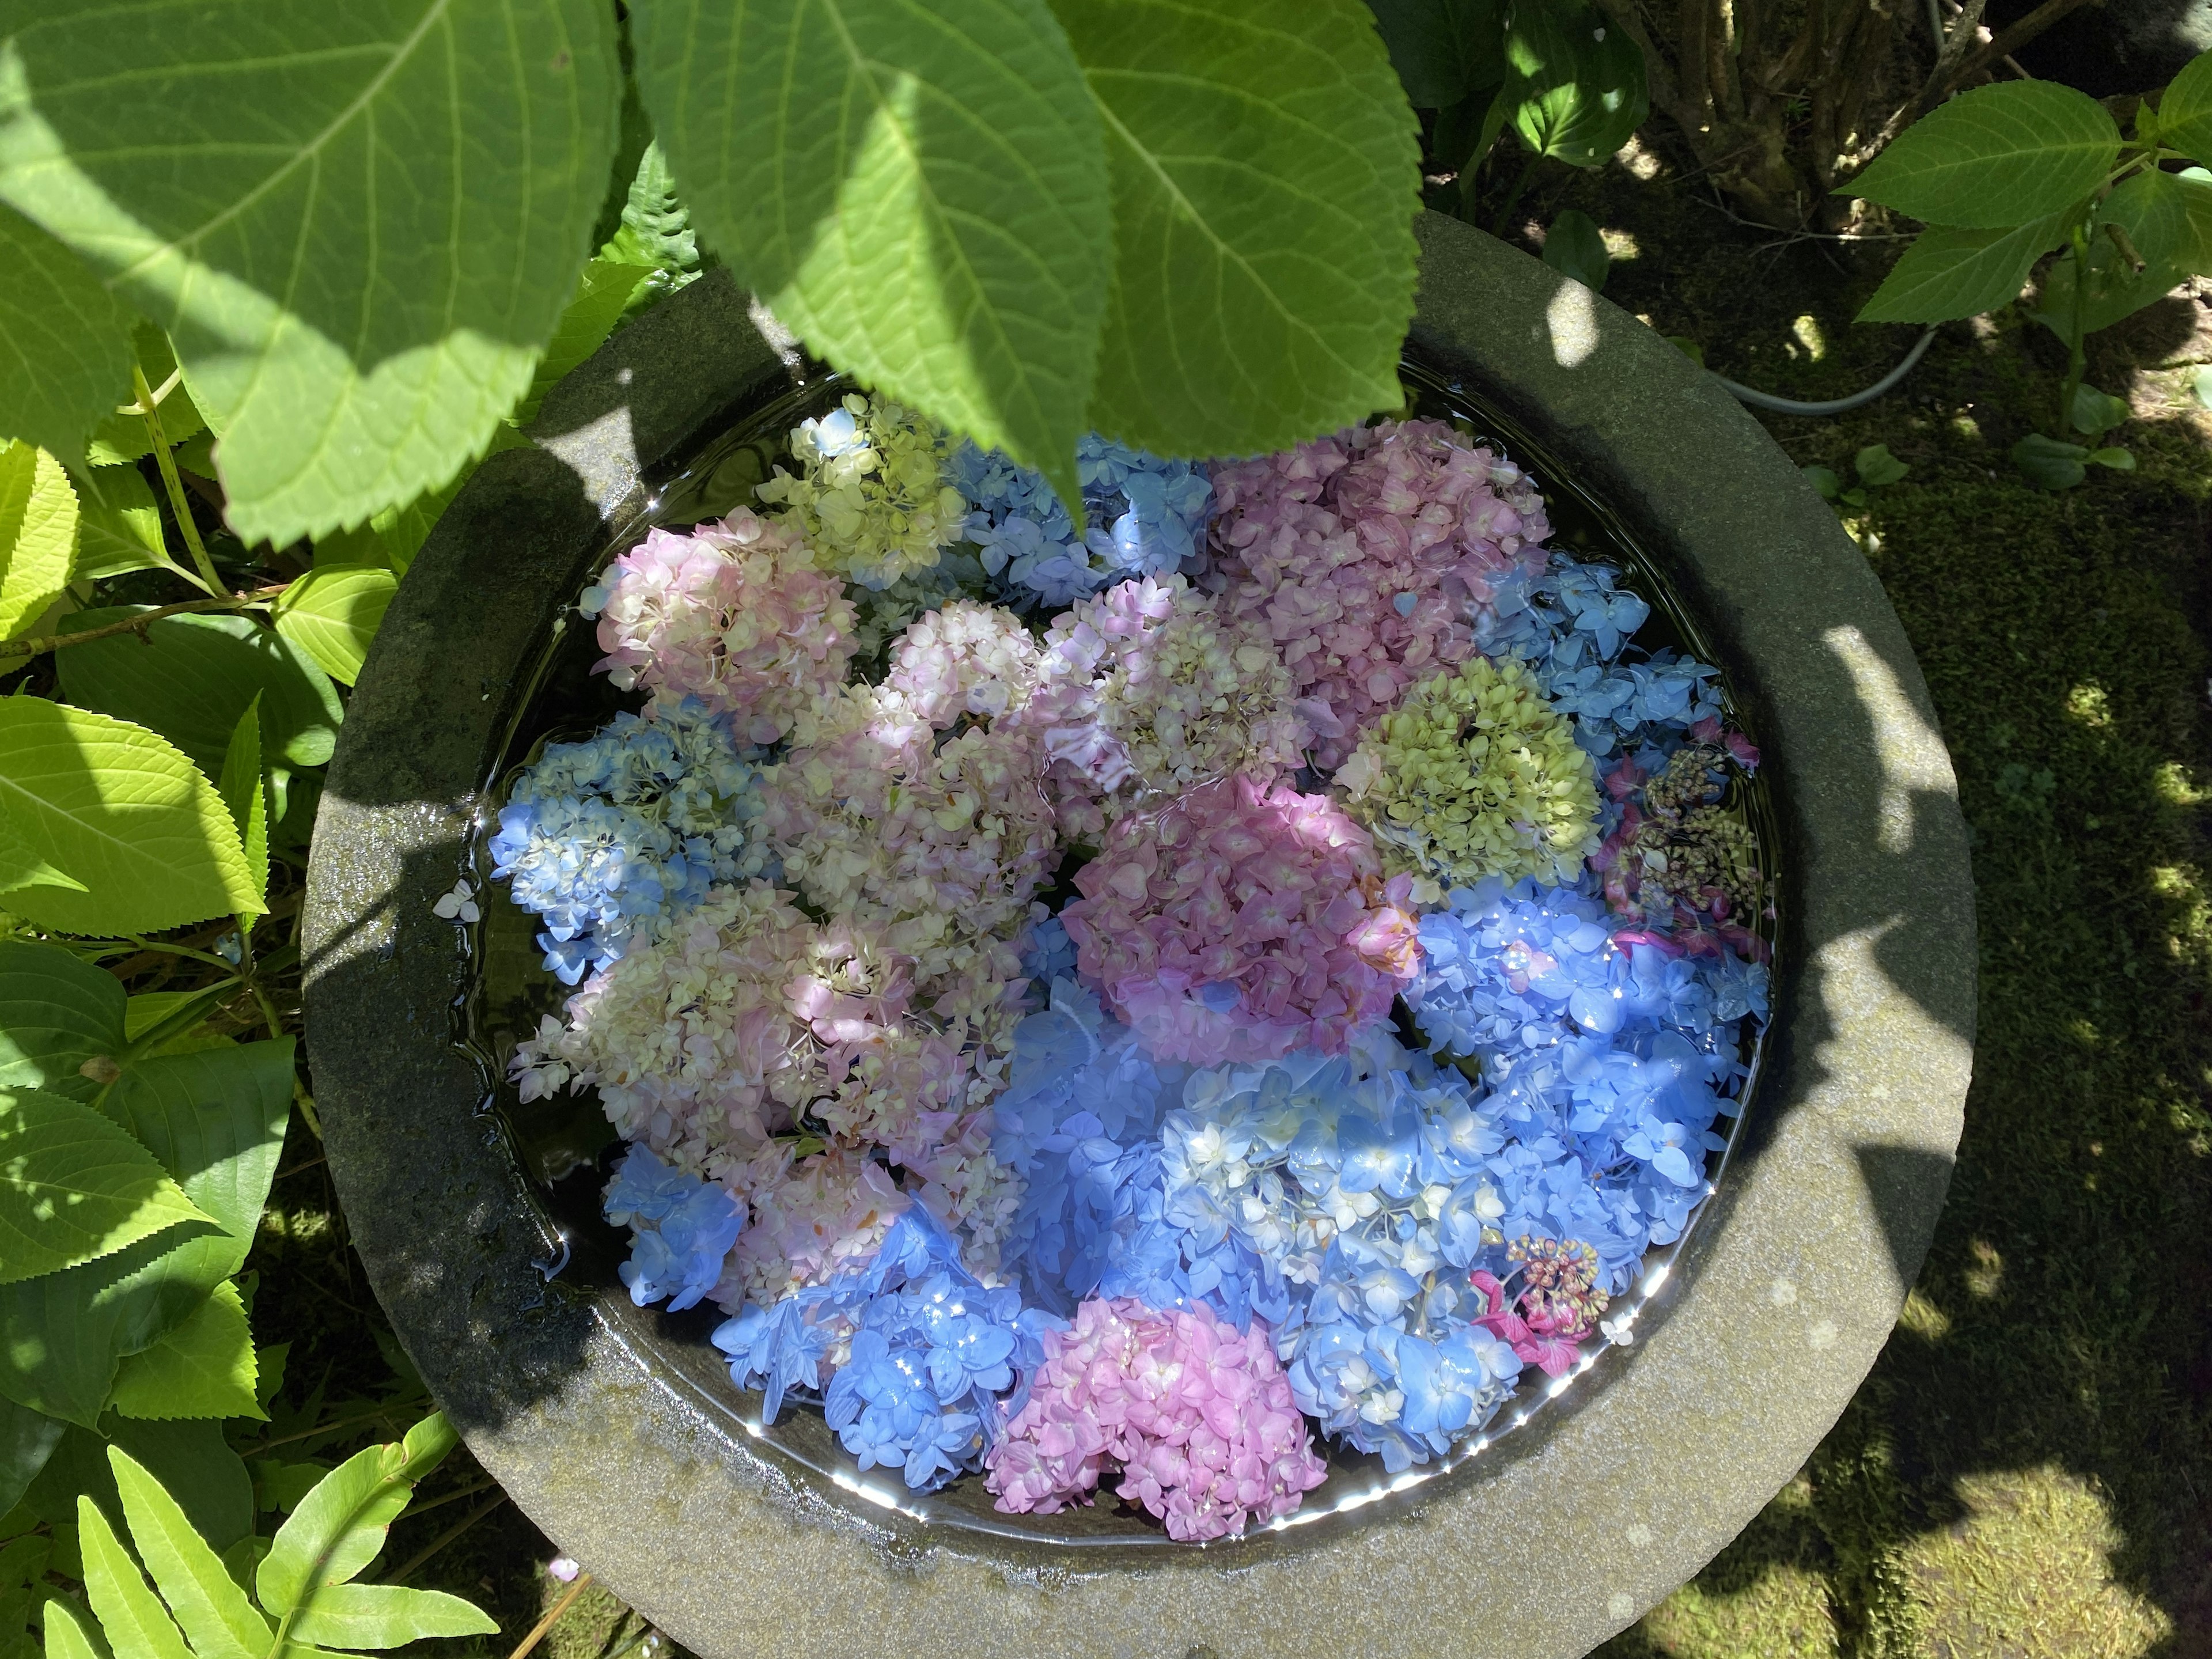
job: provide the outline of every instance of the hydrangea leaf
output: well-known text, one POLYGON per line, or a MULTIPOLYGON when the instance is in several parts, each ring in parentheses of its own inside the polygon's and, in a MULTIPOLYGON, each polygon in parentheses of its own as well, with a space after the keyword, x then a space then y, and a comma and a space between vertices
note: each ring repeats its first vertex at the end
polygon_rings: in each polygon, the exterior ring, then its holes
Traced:
POLYGON ((1358 0, 1310 0, 1293 7, 1253 0, 1060 0, 1058 6, 1105 125, 1114 192, 1113 280, 1091 423, 1108 436, 1166 455, 1202 456, 1272 451, 1353 422, 1401 398, 1395 365, 1413 301, 1417 251, 1412 231, 1419 185, 1416 123, 1370 16, 1358 0))
POLYGON ((1938 322, 1978 315, 2016 300, 2037 258, 2064 239, 2067 225, 2080 210, 2078 204, 2020 227, 1972 229, 1932 227, 1915 240, 1859 314, 1860 322, 1938 322))
POLYGON ((67 872, 90 890, 79 893, 42 884, 10 894, 8 908, 46 928, 94 934, 148 932, 255 908, 258 902, 229 813, 212 784, 185 755, 158 733, 111 716, 27 696, 0 699, 0 814, 33 856, 67 872))
POLYGON ((640 88, 701 236, 814 349, 881 392, 1047 474, 1067 501, 1079 499, 1073 449, 1085 428, 1115 235, 1098 119, 1066 38, 1042 0, 640 0, 629 9, 640 88))
POLYGON ((528 381, 582 264, 611 158, 617 100, 613 13, 593 0, 391 0, 368 6, 273 0, 231 4, 188 27, 156 0, 13 7, 0 48, 0 198, 82 257, 116 298, 167 329, 181 356, 196 402, 222 439, 217 453, 232 525, 246 540, 284 542, 356 523, 443 483, 479 451, 528 381), (131 101, 131 143, 114 142, 118 84, 161 88, 131 101))
POLYGON ((111 1408, 124 1416, 146 1419, 206 1419, 239 1417, 266 1419, 256 1396, 257 1363, 247 1317, 235 1283, 228 1279, 219 1285, 192 1314, 145 1350, 122 1361, 110 1399, 111 1408))
POLYGON ((2158 101, 2156 136, 2160 145, 2180 151, 2200 163, 2212 164, 2212 52, 2204 52, 2193 58, 2172 81, 2158 101))
MULTIPOLYGON (((94 468, 125 465, 151 454, 151 429, 141 413, 124 412, 122 405, 136 404, 135 394, 128 389, 126 371, 126 392, 119 404, 109 410, 88 445, 87 459, 94 468)), ((173 447, 206 435, 206 420, 193 401, 189 388, 180 381, 162 396, 157 408, 165 440, 173 447)), ((141 321, 131 331, 131 338, 137 360, 150 390, 163 387, 179 367, 167 337, 158 327, 141 321)))
POLYGON ((314 1595, 295 1621, 292 1632, 299 1640, 336 1648, 379 1650, 402 1646, 418 1639, 497 1632, 497 1623, 469 1602, 447 1593, 383 1585, 334 1584, 314 1595))
POLYGON ((76 498, 65 471, 53 455, 19 440, 0 447, 0 641, 27 634, 66 588, 71 578, 77 545, 78 513, 76 498))
POLYGON ((387 569, 341 566, 313 569, 292 582, 271 610, 277 632, 303 649, 331 678, 350 685, 356 680, 370 645, 397 588, 397 578, 387 569))
POLYGON ((18 438, 75 462, 82 458, 88 437, 130 392, 129 316, 74 252, 27 220, 0 204, 0 436, 18 438))
POLYGON ((27 1496, 29 1511, 43 1521, 74 1520, 77 1496, 88 1495, 109 1515, 126 1514, 109 1455, 120 1449, 175 1497, 187 1520, 212 1548, 221 1552, 252 1531, 253 1482, 239 1455, 226 1444, 222 1423, 206 1419, 158 1422, 127 1419, 111 1413, 100 1419, 97 1430, 70 1428, 27 1496))
POLYGON ((0 1285, 31 1279, 101 1258, 179 1224, 212 1222, 188 1198, 153 1156, 127 1133, 90 1107, 35 1089, 0 1091, 0 1285))
POLYGON ((131 1538, 160 1591, 185 1632, 198 1659, 264 1659, 274 1634, 182 1509, 152 1474, 118 1446, 109 1448, 108 1456, 131 1538))
POLYGON ((58 946, 24 941, 0 941, 0 1087, 82 1092, 94 1086, 81 1069, 97 1056, 119 1057, 127 1043, 125 1023, 128 998, 115 976, 58 946))
POLYGON ((80 477, 78 550, 73 575, 77 580, 94 580, 149 568, 176 568, 166 552, 160 511, 145 477, 131 465, 101 465, 80 477))
POLYGON ((4 820, 0 820, 0 896, 9 895, 21 889, 34 886, 52 886, 78 892, 88 891, 85 884, 39 857, 17 836, 4 820))
POLYGON ((191 1201, 224 1231, 231 1273, 244 1265, 278 1160, 293 1100, 295 1040, 289 1037, 129 1060, 101 1105, 106 1114, 126 1128, 173 1174, 191 1201))
POLYGON ((2053 81, 2003 82, 1962 93, 1907 128, 1850 185, 1846 191, 1932 224, 1976 228, 2012 228, 2044 218, 2087 198, 2100 185, 2118 155, 2120 134, 2111 116, 2088 95, 2053 81))
MULTIPOLYGON (((245 712, 258 700, 273 764, 319 765, 331 758, 343 708, 329 677, 303 647, 251 617, 234 615, 185 615, 154 620, 143 635, 118 634, 76 645, 55 653, 63 691, 76 704, 139 723, 170 739, 211 777, 219 775, 234 732, 245 712)), ((66 619, 69 631, 126 620, 134 607, 85 610, 66 619)))
POLYGON ((0 1398, 0 1516, 12 1510, 51 1455, 67 1429, 61 1420, 0 1398))
POLYGON ((260 694, 257 693, 252 704, 240 718, 226 751, 217 780, 218 788, 238 828, 249 875, 258 888, 265 904, 269 866, 267 844, 267 799, 264 783, 259 711, 260 694))

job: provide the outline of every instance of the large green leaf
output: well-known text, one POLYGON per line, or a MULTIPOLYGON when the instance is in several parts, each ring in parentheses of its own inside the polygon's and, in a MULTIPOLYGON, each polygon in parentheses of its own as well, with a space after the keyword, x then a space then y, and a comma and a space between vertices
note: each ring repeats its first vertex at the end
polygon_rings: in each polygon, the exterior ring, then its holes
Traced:
POLYGON ((126 994, 113 975, 57 946, 23 941, 0 941, 0 1088, 41 1088, 85 1098, 96 1085, 81 1069, 96 1056, 119 1057, 125 1046, 126 994))
POLYGON ((33 1089, 0 1091, 0 1285, 34 1278, 106 1256, 179 1224, 212 1220, 196 1207, 153 1156, 111 1120, 88 1106, 33 1089))
POLYGON ((511 417, 518 425, 530 422, 552 386, 598 349, 615 327, 641 283, 653 273, 654 267, 647 264, 599 257, 587 263, 575 293, 563 312, 531 384, 511 417))
POLYGON ((240 1417, 266 1420, 257 1398, 258 1361, 247 1318, 235 1281, 226 1280, 188 1317, 146 1349, 121 1362, 109 1403, 120 1416, 155 1420, 240 1417))
POLYGON ((173 1619, 147 1584, 137 1564, 113 1532, 100 1508, 88 1496, 78 1500, 78 1519, 87 1595, 112 1646, 127 1659, 192 1659, 173 1619))
POLYGON ((1861 322, 1937 322, 1978 315, 2016 300, 2037 258, 2062 242, 2078 208, 2070 208, 2020 228, 1964 229, 1937 227, 1924 231, 1910 246, 1858 316, 1861 322))
POLYGON ((0 698, 0 815, 32 854, 87 885, 82 894, 43 885, 11 893, 8 907, 45 927, 82 933, 140 933, 253 909, 259 902, 228 813, 216 789, 187 757, 157 733, 110 716, 27 696, 0 698))
POLYGON ((88 1495, 110 1515, 124 1510, 109 1456, 112 1449, 121 1449, 177 1499, 195 1530, 219 1552, 252 1531, 253 1481, 239 1455, 226 1444, 222 1424, 212 1420, 140 1421, 109 1414, 100 1420, 98 1431, 70 1427, 26 1499, 27 1511, 50 1523, 75 1521, 77 1496, 88 1495))
MULTIPOLYGON (((2138 174, 2125 181, 2099 205, 2097 233, 2091 237, 2087 281, 2083 286, 2081 323, 2085 334, 2105 328, 2164 297, 2197 269, 2212 269, 2212 184, 2186 175, 2138 174), (2106 222, 2118 226, 2147 261, 2140 271, 2101 228, 2106 222)), ((2069 337, 2075 299, 2076 259, 2058 260, 2050 270, 2035 317, 2063 339, 2069 337)))
POLYGON ((1047 473, 1066 500, 1077 499, 1074 446, 1085 428, 1115 236, 1098 119, 1066 40, 1043 0, 637 0, 629 9, 640 88, 702 239, 812 348, 884 392, 1047 473))
POLYGON ((2193 243, 2190 209, 2192 197, 2212 194, 2201 185, 2188 184, 2162 171, 2146 169, 2126 179, 2100 204, 2098 224, 2115 223, 2127 234, 2131 246, 2147 264, 2155 266, 2170 263, 2193 243))
POLYGON ((0 204, 0 438, 19 438, 76 463, 82 458, 88 435, 131 392, 128 317, 80 258, 36 226, 0 204))
POLYGON ((322 1589, 301 1612, 291 1629, 297 1639, 331 1648, 379 1650, 401 1646, 417 1639, 497 1632, 497 1623, 469 1602, 447 1593, 382 1585, 336 1584, 322 1589))
POLYGON ((2212 166, 2212 52, 2202 53, 2190 62, 2171 82, 2157 104, 2156 134, 2159 143, 2181 152, 2199 162, 2212 166))
POLYGON ((145 479, 133 465, 105 465, 94 468, 82 481, 79 497, 79 542, 74 575, 80 580, 96 580, 146 568, 175 568, 166 551, 160 510, 145 479))
POLYGON ((1497 85, 1504 76, 1503 0, 1367 0, 1410 103, 1419 108, 1443 110, 1460 102, 1472 93, 1497 85))
POLYGON ((185 15, 161 0, 9 0, 0 21, 0 197, 92 264, 116 295, 169 331, 200 406, 222 435, 218 455, 232 525, 247 539, 283 542, 357 522, 446 481, 477 452, 520 394, 580 270, 612 155, 617 87, 613 9, 590 0, 236 0, 185 15), (152 89, 129 97, 129 143, 116 142, 119 88, 152 89))
POLYGON ((1649 114, 1648 76, 1641 52, 1626 31, 1577 0, 1514 0, 1506 20, 1505 52, 1510 69, 1503 90, 1507 113, 1522 141, 1534 154, 1587 168, 1601 167, 1621 148, 1649 114))
POLYGON ((346 1583, 368 1565, 381 1549, 390 1524, 404 1510, 415 1485, 434 1468, 459 1441, 442 1413, 434 1413, 410 1429, 401 1444, 374 1446, 357 1454, 326 1477, 296 1507, 275 1537, 271 1550, 258 1568, 256 1584, 260 1605, 279 1618, 298 1607, 304 1615, 326 1587, 346 1583))
POLYGON ((178 1182, 188 1197, 223 1229, 232 1249, 224 1277, 241 1267, 256 1231, 279 1157, 293 1099, 295 1038, 283 1038, 131 1060, 100 1104, 106 1114, 146 1146, 178 1182))
POLYGON ((119 1449, 111 1449, 109 1457, 131 1538, 169 1609, 187 1636, 198 1659, 264 1659, 275 1634, 224 1567, 219 1556, 195 1530, 180 1506, 148 1470, 119 1449))
MULTIPOLYGON (((271 763, 307 767, 330 760, 343 707, 329 677, 309 653, 276 630, 243 615, 170 616, 147 623, 143 641, 135 632, 90 641, 56 653, 62 690, 72 702, 148 726, 173 742, 210 777, 218 776, 237 724, 258 696, 271 763)), ((64 623, 68 631, 80 631, 128 619, 146 607, 106 607, 77 612, 64 623)))
POLYGON ((62 1420, 0 1397, 0 1516, 11 1511, 51 1456, 67 1427, 62 1420))
POLYGON ((88 890, 85 885, 39 857, 4 820, 0 820, 0 897, 32 886, 53 886, 80 893, 88 890))
POLYGON ((397 589, 397 578, 386 568, 337 566, 315 568, 291 583, 272 609, 272 619, 279 634, 304 651, 332 678, 351 685, 357 678, 369 647, 397 589))
POLYGON ((1960 94, 1907 128, 1851 184, 1847 191, 1932 224, 1978 228, 2011 228, 2053 215, 2092 195, 2118 157, 2121 135, 2110 115, 2087 94, 2052 81, 2002 82, 1960 94))
POLYGON ((264 776, 258 695, 240 718, 226 750, 217 779, 218 789, 237 826, 250 878, 257 884, 265 905, 269 867, 267 795, 264 776))
POLYGON ((1113 173, 1114 274, 1091 422, 1108 435, 1170 455, 1248 453, 1279 448, 1357 421, 1401 398, 1395 364, 1413 303, 1417 252, 1412 232, 1419 184, 1416 124, 1360 0, 1060 0, 1058 6, 1104 121, 1113 173))
POLYGON ((0 641, 26 634, 66 588, 72 574, 77 544, 78 514, 76 497, 64 470, 52 454, 19 440, 0 447, 0 641))

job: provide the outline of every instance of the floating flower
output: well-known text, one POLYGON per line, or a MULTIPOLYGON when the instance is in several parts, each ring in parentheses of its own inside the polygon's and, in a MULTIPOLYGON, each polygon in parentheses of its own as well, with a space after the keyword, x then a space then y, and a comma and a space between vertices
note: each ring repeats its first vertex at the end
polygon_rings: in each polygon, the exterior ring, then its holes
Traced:
POLYGON ((1109 1464, 1122 1471, 1119 1494, 1162 1518, 1171 1538, 1191 1542, 1242 1534, 1249 1524, 1287 1516, 1326 1476, 1263 1325, 1241 1334, 1222 1324, 1203 1305, 1163 1313, 1124 1298, 1085 1302, 1070 1328, 1044 1334, 1042 1362, 1027 1379, 1027 1397, 986 1458, 987 1486, 1006 1511, 1054 1513, 1070 1502, 1087 1503, 1109 1464))
POLYGON ((1156 1058, 1203 1062, 1273 1059, 1304 1046, 1341 1054, 1356 1029, 1387 1018, 1392 998, 1419 967, 1408 879, 1384 883, 1370 839, 1330 800, 1240 775, 1192 792, 1158 812, 1125 817, 1109 835, 1105 850, 1075 878, 1081 896, 1061 913, 1085 981, 1097 988, 1156 1058))
POLYGON ((790 434, 791 452, 801 471, 796 477, 780 466, 755 491, 759 501, 784 506, 795 529, 828 562, 865 588, 884 589, 902 576, 936 565, 942 548, 960 538, 967 505, 944 476, 951 446, 943 430, 918 413, 885 398, 850 394, 830 414, 805 422, 790 434))
POLYGON ((1042 474, 968 443, 955 455, 951 476, 971 508, 966 532, 981 550, 984 568, 1019 593, 1055 608, 1079 600, 1124 574, 1166 575, 1195 556, 1212 495, 1204 464, 1164 459, 1091 434, 1078 442, 1078 469, 1089 530, 1079 538, 1066 509, 1042 474))
POLYGON ((720 1284, 725 1261, 744 1225, 744 1211, 728 1190, 663 1164, 645 1145, 634 1145, 605 1192, 605 1206, 609 1221, 633 1227, 632 1255, 618 1271, 635 1304, 641 1307, 668 1297, 670 1311, 681 1311, 696 1304, 720 1284))
POLYGON ((1455 673, 1440 674, 1418 686, 1400 708, 1380 719, 1337 775, 1355 813, 1373 829, 1389 867, 1426 874, 1443 883, 1472 883, 1489 875, 1572 878, 1597 845, 1597 801, 1591 757, 1576 744, 1572 726, 1548 704, 1523 664, 1474 659, 1455 673))
POLYGON ((837 578, 817 567, 814 550, 795 533, 742 508, 681 536, 658 528, 603 572, 579 604, 581 615, 598 617, 598 641, 608 655, 599 664, 623 690, 642 686, 664 705, 695 696, 710 711, 730 715, 738 735, 749 744, 773 744, 811 698, 842 683, 849 659, 854 614, 837 578))
POLYGON ((893 648, 886 686, 904 695, 917 715, 938 729, 951 726, 963 714, 990 720, 1022 709, 1035 688, 1039 672, 1039 653, 1035 639, 1019 620, 1003 609, 958 599, 915 621, 893 648))

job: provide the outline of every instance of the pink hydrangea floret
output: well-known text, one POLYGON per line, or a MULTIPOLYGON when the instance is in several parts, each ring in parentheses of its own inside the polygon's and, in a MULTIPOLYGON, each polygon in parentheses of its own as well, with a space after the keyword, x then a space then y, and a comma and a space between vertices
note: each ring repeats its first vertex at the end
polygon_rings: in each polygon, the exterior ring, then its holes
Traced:
POLYGON ((1083 1302, 1069 1328, 1045 1334, 1045 1359, 1030 1380, 1028 1398, 986 1458, 986 1485, 1005 1512, 1054 1514, 1071 1502, 1087 1504, 1109 1465, 1121 1470, 1119 1494, 1162 1519, 1171 1539, 1206 1542, 1290 1514, 1327 1476, 1262 1321, 1242 1334, 1202 1305, 1158 1313, 1133 1298, 1083 1302))
POLYGON ((598 641, 607 655, 598 665, 623 690, 643 687, 665 703, 696 696, 711 709, 731 715, 739 740, 765 745, 781 738, 811 701, 843 684, 851 655, 855 613, 838 576, 817 568, 813 552, 792 530, 742 508, 683 535, 657 528, 608 568, 584 596, 581 613, 598 617, 598 641))
POLYGON ((1544 569, 1549 527, 1538 492, 1518 468, 1443 422, 1413 420, 1358 428, 1273 454, 1215 467, 1212 541, 1224 587, 1221 601, 1229 617, 1264 622, 1297 686, 1298 710, 1316 732, 1315 764, 1331 770, 1352 751, 1359 729, 1422 678, 1464 661, 1474 651, 1473 618, 1544 569))
POLYGON ((1357 1029, 1387 1018, 1395 995, 1419 970, 1420 954, 1409 878, 1384 882, 1370 836, 1330 799, 1240 775, 1193 791, 1160 811, 1123 817, 1109 835, 1104 851, 1076 875, 1080 898, 1066 905, 1061 918, 1077 949, 1079 972, 1121 1015, 1154 1059, 1203 1064, 1267 1062, 1305 1047, 1341 1054, 1357 1029))

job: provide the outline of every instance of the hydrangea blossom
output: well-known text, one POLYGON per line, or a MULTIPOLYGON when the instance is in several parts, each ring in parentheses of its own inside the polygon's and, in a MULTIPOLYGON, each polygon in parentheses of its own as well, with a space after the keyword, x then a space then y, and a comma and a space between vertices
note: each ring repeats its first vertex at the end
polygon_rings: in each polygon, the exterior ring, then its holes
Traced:
POLYGON ((726 725, 690 699, 646 717, 620 713, 588 741, 551 744, 517 776, 489 846, 495 875, 510 880, 514 902, 546 920, 538 940, 548 969, 568 985, 618 956, 665 917, 681 915, 704 900, 710 884, 737 881, 764 872, 769 854, 751 831, 760 810, 757 770, 732 742, 726 725))
POLYGON ((790 531, 742 508, 681 536, 657 528, 604 571, 579 602, 581 615, 598 617, 598 641, 608 655, 598 665, 624 690, 642 685, 661 703, 696 697, 714 712, 727 714, 744 741, 762 745, 777 741, 807 701, 843 682, 850 656, 854 612, 836 577, 817 568, 814 550, 790 531))
POLYGON ((988 1487, 1006 1511, 1052 1513, 1072 1501, 1087 1503, 1109 1464, 1121 1468, 1120 1495, 1163 1519, 1170 1537, 1190 1542, 1240 1534, 1250 1525, 1288 1515, 1326 1476, 1263 1324, 1241 1334, 1220 1322, 1202 1305, 1163 1313, 1124 1298, 1085 1301, 1070 1328, 1045 1334, 1043 1362, 1027 1381, 1027 1398, 986 1459, 988 1487))
POLYGON ((1408 878, 1384 882, 1370 838, 1327 797, 1302 795, 1286 785, 1266 786, 1242 775, 1194 791, 1157 813, 1124 818, 1109 836, 1105 850, 1076 876, 1080 897, 1061 913, 1085 981, 1097 988, 1155 1057, 1197 1062, 1273 1058, 1304 1046, 1341 1054, 1357 1028, 1387 1018, 1392 998, 1419 967, 1408 878))
POLYGON ((1178 576, 1127 581, 1056 617, 1046 639, 1038 692, 1022 717, 1023 726, 1037 732, 1055 784, 1063 821, 1073 833, 1096 832, 1126 812, 1240 770, 1266 780, 1299 764, 1308 732, 1291 706, 1289 678, 1261 629, 1224 624, 1211 599, 1178 576))
POLYGON ((1056 609, 1082 599, 1122 573, 1166 575, 1195 556, 1212 496, 1204 464, 1167 460, 1092 434, 1078 442, 1078 467, 1089 529, 1079 539, 1066 507, 1041 474, 969 442, 954 456, 951 477, 970 507, 966 533, 981 550, 985 568, 1011 588, 1056 609))
POLYGON ((721 1279, 725 1261, 744 1225, 744 1210, 726 1189, 665 1165, 644 1145, 633 1145, 605 1192, 605 1208, 609 1222, 633 1228, 632 1255, 618 1271, 636 1306, 669 1298, 669 1311, 686 1310, 714 1290, 721 1279))
POLYGON ((1022 709, 1036 685, 1040 657, 1036 640, 1018 619, 1002 609, 962 599, 917 619, 893 647, 886 686, 903 695, 917 716, 936 729, 950 727, 963 715, 990 720, 1022 709))
POLYGON ((882 590, 908 574, 936 565, 941 548, 960 538, 967 505, 945 476, 951 445, 945 433, 927 417, 879 396, 850 395, 830 414, 805 422, 790 434, 791 451, 801 471, 796 477, 780 466, 755 491, 759 500, 784 507, 796 529, 823 557, 863 587, 882 590))
POLYGON ((1572 726, 1545 700, 1526 665, 1510 658, 1498 665, 1477 657, 1455 673, 1440 674, 1418 686, 1400 707, 1380 718, 1336 776, 1355 812, 1373 830, 1388 868, 1419 872, 1443 883, 1468 883, 1492 875, 1539 875, 1571 880, 1598 844, 1597 799, 1591 757, 1576 743, 1572 726))
POLYGON ((1759 866, 1756 842, 1748 824, 1721 805, 1731 763, 1748 769, 1757 764, 1758 752, 1738 733, 1722 734, 1715 720, 1693 728, 1697 740, 1678 747, 1654 744, 1620 758, 1605 775, 1607 793, 1621 803, 1620 817, 1591 862, 1613 908, 1663 927, 1682 920, 1684 942, 1694 950, 1705 948, 1699 934, 1710 924, 1717 924, 1719 939, 1747 955, 1759 955, 1765 945, 1747 929, 1765 907, 1766 881, 1759 866))
POLYGON ((1541 544, 1550 532, 1539 495, 1519 469, 1439 421, 1386 422, 1215 471, 1218 510, 1211 532, 1225 586, 1222 601, 1231 618, 1262 622, 1293 677, 1304 714, 1316 733, 1314 762, 1326 771, 1341 764, 1374 717, 1395 705, 1414 683, 1466 661, 1475 648, 1471 618, 1518 607, 1527 585, 1545 566, 1541 544))

